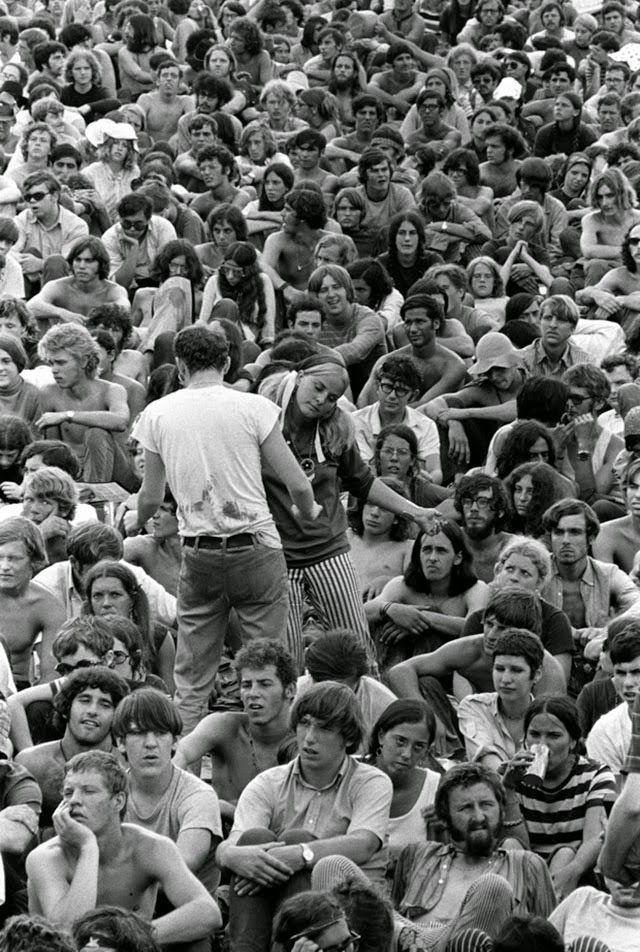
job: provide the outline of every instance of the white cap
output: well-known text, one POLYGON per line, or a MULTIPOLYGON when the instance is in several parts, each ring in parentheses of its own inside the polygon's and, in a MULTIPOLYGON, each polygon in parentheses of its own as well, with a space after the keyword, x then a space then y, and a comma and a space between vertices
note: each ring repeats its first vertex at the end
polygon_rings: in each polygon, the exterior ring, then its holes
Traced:
POLYGON ((116 122, 110 119, 103 118, 89 124, 86 128, 85 133, 86 137, 90 143, 95 147, 103 145, 106 138, 129 141, 133 142, 134 147, 136 151, 138 150, 136 129, 129 123, 123 122, 116 122))

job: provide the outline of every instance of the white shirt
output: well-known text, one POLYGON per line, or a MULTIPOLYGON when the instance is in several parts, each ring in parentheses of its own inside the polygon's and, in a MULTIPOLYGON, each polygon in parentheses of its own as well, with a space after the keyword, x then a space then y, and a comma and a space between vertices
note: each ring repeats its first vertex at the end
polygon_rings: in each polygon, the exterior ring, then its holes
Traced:
MULTIPOLYGON (((418 440, 418 458, 423 469, 427 458, 434 455, 439 457, 440 449, 440 441, 437 426, 432 419, 408 406, 402 423, 414 431, 418 440)), ((373 458, 376 440, 383 426, 380 419, 379 410, 379 401, 371 405, 355 411, 352 415, 356 433, 358 449, 363 460, 367 463, 373 458)))
POLYGON ((627 703, 624 702, 600 717, 593 726, 586 740, 587 755, 593 760, 609 767, 615 775, 619 775, 625 762, 631 739, 632 724, 627 703))

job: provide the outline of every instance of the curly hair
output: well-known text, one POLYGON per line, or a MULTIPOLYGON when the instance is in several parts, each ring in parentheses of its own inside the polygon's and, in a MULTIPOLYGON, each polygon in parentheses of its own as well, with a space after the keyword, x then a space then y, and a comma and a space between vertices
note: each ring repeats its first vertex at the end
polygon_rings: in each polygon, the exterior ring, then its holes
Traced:
POLYGON ((110 668, 102 666, 95 666, 75 670, 60 687, 53 699, 54 714, 53 719, 55 727, 61 734, 65 731, 70 715, 72 705, 77 696, 88 689, 97 689, 110 696, 115 711, 121 700, 129 694, 129 687, 126 681, 110 668))
POLYGON ((19 145, 20 151, 25 161, 28 159, 28 143, 31 137, 34 133, 39 131, 48 133, 50 140, 50 153, 57 143, 57 136, 53 129, 44 122, 34 122, 26 128, 23 134, 19 145))
POLYGON ((92 87, 100 87, 102 83, 102 78, 100 66, 96 57, 90 50, 77 47, 69 53, 65 66, 65 79, 68 84, 74 84, 73 68, 78 62, 83 61, 87 63, 91 69, 91 81, 92 87))
POLYGON ((597 366, 585 363, 580 363, 568 368, 563 374, 561 379, 568 387, 572 386, 587 390, 590 397, 597 406, 602 405, 608 399, 611 389, 610 383, 605 373, 597 366))
POLYGON ((38 346, 38 354, 46 363, 56 354, 66 350, 77 361, 85 361, 84 369, 87 377, 92 380, 96 376, 100 360, 100 349, 86 328, 74 323, 63 323, 50 328, 41 339, 38 346))
POLYGON ((0 933, 0 948, 5 952, 32 952, 35 948, 40 952, 75 952, 76 946, 68 934, 56 928, 40 916, 21 914, 9 918, 0 933))
POLYGON ((237 33, 241 36, 245 46, 246 53, 253 57, 258 55, 264 50, 264 44, 262 34, 259 28, 255 22, 249 18, 244 16, 236 19, 232 22, 229 30, 230 34, 237 33))
POLYGON ((476 473, 469 475, 464 475, 457 484, 454 497, 454 506, 459 515, 463 517, 463 499, 473 497, 477 492, 490 490, 492 494, 492 501, 494 508, 495 518, 494 522, 495 532, 502 531, 508 517, 509 503, 506 491, 500 479, 481 473, 476 473))
POLYGON ((327 221, 326 207, 322 193, 312 188, 296 186, 285 196, 285 204, 294 211, 298 220, 306 224, 310 229, 315 230, 324 228, 327 221))
POLYGON ((296 684, 298 674, 295 662, 290 652, 283 646, 281 642, 274 639, 261 638, 252 640, 241 648, 235 656, 233 664, 239 680, 243 669, 250 669, 259 670, 271 665, 275 668, 276 674, 283 687, 296 684))
POLYGON ((542 519, 544 513, 553 503, 557 501, 560 494, 557 487, 556 474, 552 466, 542 462, 526 462, 514 468, 504 481, 511 505, 508 526, 508 530, 512 532, 520 532, 534 539, 538 538, 544 534, 542 519), (514 491, 517 483, 525 476, 529 476, 532 483, 532 499, 525 516, 521 516, 516 512, 513 502, 514 491))
POLYGON ((160 285, 169 278, 169 265, 176 257, 184 256, 188 274, 187 279, 194 288, 201 288, 204 278, 204 271, 199 258, 192 243, 184 239, 173 239, 162 247, 153 262, 150 274, 151 278, 160 285))
MULTIPOLYGON (((73 923, 72 932, 78 949, 84 948, 89 942, 92 936, 99 935, 109 939, 110 945, 119 952, 162 952, 154 937, 154 929, 151 923, 134 912, 113 906, 102 905, 88 911, 73 923)), ((45 948, 42 952, 49 952, 45 948)))
POLYGON ((552 434, 546 426, 534 420, 516 421, 507 434, 497 454, 496 461, 496 473, 499 479, 504 480, 520 465, 531 461, 529 453, 530 447, 540 439, 544 439, 548 447, 548 461, 551 467, 555 466, 555 450, 552 434))
POLYGON ((242 268, 242 280, 234 285, 228 281, 223 265, 219 270, 218 275, 218 285, 222 297, 234 301, 237 305, 240 313, 245 321, 256 324, 260 331, 264 326, 267 312, 262 273, 255 248, 249 242, 234 242, 225 251, 223 264, 227 262, 234 263, 242 268))
MULTIPOLYGON (((464 539, 462 531, 456 523, 443 519, 438 519, 430 534, 444 534, 452 546, 455 555, 461 555, 461 562, 453 565, 450 572, 448 588, 448 597, 463 594, 476 584, 478 580, 472 569, 472 557, 464 539)), ((409 564, 404 574, 404 581, 407 586, 417 592, 427 594, 431 593, 431 585, 424 575, 421 560, 421 545, 426 533, 422 530, 418 535, 413 545, 409 564)))

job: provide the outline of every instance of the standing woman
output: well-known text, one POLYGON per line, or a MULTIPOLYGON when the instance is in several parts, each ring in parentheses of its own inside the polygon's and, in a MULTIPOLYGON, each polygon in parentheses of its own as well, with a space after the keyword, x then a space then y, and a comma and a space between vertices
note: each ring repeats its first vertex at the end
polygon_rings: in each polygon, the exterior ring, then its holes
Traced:
POLYGON ((118 65, 120 77, 120 87, 117 97, 122 101, 135 101, 141 93, 153 91, 154 79, 149 62, 154 52, 163 52, 156 44, 156 33, 153 19, 145 14, 134 14, 124 23, 123 34, 124 45, 118 50, 118 65))
POLYGON ((290 604, 287 631, 288 647, 300 668, 303 664, 302 622, 304 601, 312 605, 324 629, 348 628, 362 639, 373 659, 373 651, 355 570, 349 554, 346 513, 341 501, 341 492, 345 490, 360 498, 422 524, 431 524, 431 514, 400 496, 374 476, 359 454, 352 419, 336 403, 350 385, 347 370, 339 356, 323 353, 305 359, 295 370, 268 376, 259 391, 280 406, 283 432, 289 446, 311 482, 316 502, 323 508, 315 523, 293 515, 287 489, 268 468, 262 471, 270 507, 280 534, 288 567, 290 604))
POLYGON ((545 158, 555 155, 563 155, 567 157, 576 152, 583 152, 599 138, 590 126, 581 121, 583 104, 581 97, 577 93, 569 92, 564 92, 556 96, 554 101, 553 112, 554 121, 543 126, 537 133, 534 145, 533 154, 539 157, 545 158))
POLYGON ((254 341, 263 347, 271 344, 275 336, 275 297, 272 282, 260 269, 256 249, 249 242, 235 242, 227 249, 218 273, 213 275, 205 285, 199 319, 200 323, 209 323, 213 306, 218 301, 224 298, 234 301, 237 305, 241 318, 241 326, 246 340, 254 341))
POLYGON ((90 181, 104 205, 112 222, 117 220, 117 206, 121 199, 132 191, 132 182, 141 175, 137 162, 137 136, 132 126, 127 123, 117 123, 102 119, 102 123, 109 123, 103 134, 102 142, 98 150, 98 160, 85 167, 82 172, 90 181))

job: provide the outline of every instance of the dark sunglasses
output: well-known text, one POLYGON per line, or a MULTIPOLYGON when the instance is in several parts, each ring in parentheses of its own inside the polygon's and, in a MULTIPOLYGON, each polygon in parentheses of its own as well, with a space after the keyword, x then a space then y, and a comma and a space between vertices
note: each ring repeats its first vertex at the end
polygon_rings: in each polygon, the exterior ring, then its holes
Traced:
POLYGON ((83 659, 73 664, 63 662, 59 662, 55 667, 55 671, 62 676, 68 676, 77 670, 99 666, 105 662, 99 661, 91 661, 87 659, 83 659))
POLYGON ((33 202, 39 202, 51 193, 48 191, 39 191, 37 192, 33 192, 25 196, 25 201, 29 204, 33 202))

